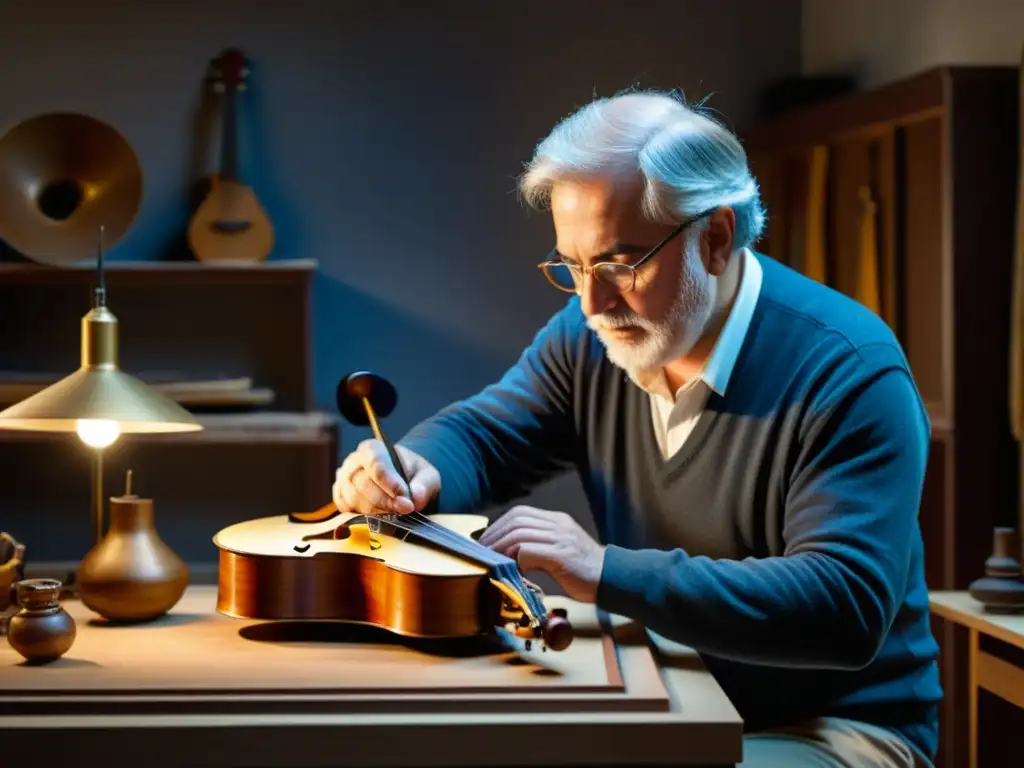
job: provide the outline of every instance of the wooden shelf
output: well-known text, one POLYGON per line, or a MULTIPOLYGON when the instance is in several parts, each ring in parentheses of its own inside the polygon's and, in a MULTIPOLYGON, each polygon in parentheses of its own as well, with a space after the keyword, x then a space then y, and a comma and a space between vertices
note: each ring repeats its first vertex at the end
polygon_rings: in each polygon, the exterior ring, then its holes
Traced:
MULTIPOLYGON (((205 428, 201 431, 182 433, 152 434, 127 434, 120 437, 117 443, 192 444, 245 444, 252 445, 275 444, 294 444, 301 445, 327 443, 331 441, 340 423, 339 419, 326 412, 268 412, 229 414, 197 414, 196 418, 205 428)), ((53 432, 0 430, 0 443, 25 442, 42 442, 58 440, 77 440, 77 435, 65 432, 53 432)))
POLYGON ((857 139, 884 134, 892 130, 945 115, 951 108, 948 93, 952 83, 967 88, 976 83, 983 87, 996 86, 1014 88, 1017 76, 1014 67, 965 65, 935 67, 908 78, 868 91, 854 93, 822 103, 797 108, 759 124, 742 139, 748 153, 800 151, 810 145, 857 139))
MULTIPOLYGON (((283 412, 314 410, 311 356, 313 282, 316 260, 281 260, 250 264, 203 263, 191 261, 112 262, 106 278, 108 305, 119 321, 121 367, 127 371, 173 371, 185 378, 249 378, 255 388, 272 390, 275 396, 269 408, 283 412)), ((5 370, 48 373, 74 371, 80 360, 79 330, 82 316, 90 309, 96 274, 92 266, 56 267, 28 263, 0 262, 0 342, 0 360, 5 370)))
MULTIPOLYGON (((316 259, 293 259, 289 260, 271 260, 255 263, 176 261, 109 261, 104 264, 108 282, 159 280, 262 282, 294 278, 305 279, 319 267, 316 259)), ((95 264, 89 262, 63 266, 53 266, 30 262, 0 261, 0 283, 21 283, 48 284, 64 282, 75 283, 94 280, 96 272, 95 264)))
MULTIPOLYGON (((103 455, 104 485, 111 490, 123 487, 125 472, 131 468, 142 493, 157 500, 158 527, 165 541, 189 563, 216 571, 217 555, 211 538, 220 527, 252 517, 315 509, 329 501, 339 453, 340 417, 320 409, 313 396, 311 353, 313 281, 319 263, 311 258, 253 263, 215 263, 190 260, 145 261, 115 260, 106 263, 107 303, 119 321, 120 366, 127 372, 172 372, 179 381, 246 378, 255 390, 272 390, 274 400, 255 409, 190 408, 206 429, 193 433, 122 435, 103 455)), ((0 494, 1 525, 26 544, 32 564, 61 562, 81 557, 81 542, 88 541, 93 457, 75 434, 0 430, 0 466, 6 468, 0 494)), ((80 363, 80 322, 90 306, 97 273, 92 262, 57 267, 19 260, 0 260, 0 356, 4 370, 62 377, 80 363)))
POLYGON ((941 416, 937 416, 933 414, 929 414, 931 425, 931 437, 933 441, 948 440, 952 440, 955 434, 955 429, 952 421, 941 416))

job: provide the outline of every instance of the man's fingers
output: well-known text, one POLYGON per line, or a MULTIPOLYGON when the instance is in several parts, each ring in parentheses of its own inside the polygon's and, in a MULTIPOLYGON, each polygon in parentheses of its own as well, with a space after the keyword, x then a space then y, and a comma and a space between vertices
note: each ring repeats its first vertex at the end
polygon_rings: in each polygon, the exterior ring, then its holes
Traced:
POLYGON ((423 470, 413 476, 410 480, 410 491, 412 499, 412 505, 415 510, 422 510, 436 493, 439 491, 439 480, 433 472, 429 470, 423 470))
POLYGON ((355 488, 350 481, 345 481, 338 484, 340 496, 344 502, 344 510, 358 514, 369 514, 369 503, 355 488))
POLYGON ((536 529, 555 530, 556 524, 553 518, 543 514, 538 510, 524 508, 511 510, 500 517, 485 529, 478 541, 485 546, 490 546, 509 532, 518 528, 527 527, 536 529))
POLYGON ((522 572, 533 570, 543 571, 552 576, 556 576, 557 570, 553 547, 549 544, 529 542, 519 546, 516 558, 519 568, 522 572))
POLYGON ((415 454, 399 447, 402 464, 416 482, 407 485, 393 463, 383 442, 375 439, 369 439, 361 442, 355 451, 347 456, 336 473, 334 496, 340 506, 343 502, 350 510, 363 514, 408 514, 424 507, 440 488, 440 479, 433 467, 415 454))
POLYGON ((392 497, 381 488, 371 477, 370 471, 363 467, 359 467, 352 476, 352 484, 361 496, 367 499, 372 506, 382 508, 389 507, 392 497))
POLYGON ((553 531, 535 528, 517 528, 508 532, 489 546, 494 550, 516 560, 518 552, 522 546, 534 543, 553 544, 556 539, 553 531))
POLYGON ((512 509, 502 515, 489 525, 481 537, 481 544, 490 541, 495 541, 507 532, 518 527, 529 526, 541 528, 551 528, 551 521, 536 510, 526 507, 512 509))
POLYGON ((372 470, 368 470, 364 467, 359 467, 352 476, 352 485, 360 496, 365 500, 369 512, 363 510, 363 514, 389 514, 393 513, 406 514, 413 511, 412 500, 405 496, 393 497, 380 487, 373 477, 372 470))
POLYGON ((415 477, 410 480, 410 491, 414 508, 418 510, 422 509, 429 500, 429 495, 425 484, 422 479, 415 477))
POLYGON ((360 465, 359 458, 356 453, 350 453, 344 460, 336 471, 335 481, 339 486, 351 482, 351 477, 354 472, 360 465))
POLYGON ((363 467, 369 474, 372 481, 376 484, 390 497, 396 497, 409 494, 406 485, 397 471, 383 443, 377 440, 367 440, 360 444, 358 451, 361 455, 361 463, 363 467))

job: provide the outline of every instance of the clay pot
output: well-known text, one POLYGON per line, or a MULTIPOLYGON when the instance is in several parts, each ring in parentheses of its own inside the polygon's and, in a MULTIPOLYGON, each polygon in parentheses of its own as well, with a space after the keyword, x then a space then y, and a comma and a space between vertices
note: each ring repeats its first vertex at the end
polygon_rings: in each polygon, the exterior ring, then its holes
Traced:
POLYGON ((47 663, 62 657, 73 645, 77 632, 76 622, 58 601, 63 584, 57 579, 29 579, 17 582, 17 600, 21 607, 18 613, 10 619, 7 636, 12 648, 32 663, 47 663))
POLYGON ((166 545, 155 529, 153 501, 132 495, 110 498, 110 523, 107 535, 81 560, 76 579, 77 591, 84 605, 105 618, 116 621, 133 622, 153 620, 163 615, 180 600, 188 584, 188 568, 184 561, 166 545))
POLYGON ((968 587, 969 594, 985 606, 986 610, 997 613, 1015 613, 1024 612, 1024 580, 1021 573, 1021 564, 1016 554, 1020 551, 1020 540, 1018 532, 1012 528, 999 527, 994 529, 992 554, 985 561, 985 576, 975 580, 968 587))

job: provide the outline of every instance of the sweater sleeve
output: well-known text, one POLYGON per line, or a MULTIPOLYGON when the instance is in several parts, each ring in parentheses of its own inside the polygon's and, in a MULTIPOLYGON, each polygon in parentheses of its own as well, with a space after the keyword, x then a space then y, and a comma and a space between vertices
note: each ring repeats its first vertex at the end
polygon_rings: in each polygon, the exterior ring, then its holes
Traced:
POLYGON ((783 529, 785 549, 781 556, 732 560, 692 556, 681 550, 607 548, 597 601, 606 610, 633 618, 663 636, 715 656, 748 663, 856 670, 870 663, 877 654, 899 607, 906 581, 928 452, 930 426, 911 378, 903 368, 894 368, 845 386, 809 417, 796 467, 790 478, 783 529))
POLYGON ((517 361, 497 382, 468 398, 448 405, 434 416, 414 426, 398 443, 422 455, 440 471, 442 488, 435 508, 441 512, 474 512, 486 505, 504 503, 527 494, 530 489, 571 466, 577 450, 573 409, 574 354, 579 336, 578 310, 574 312, 574 299, 539 331, 517 361))

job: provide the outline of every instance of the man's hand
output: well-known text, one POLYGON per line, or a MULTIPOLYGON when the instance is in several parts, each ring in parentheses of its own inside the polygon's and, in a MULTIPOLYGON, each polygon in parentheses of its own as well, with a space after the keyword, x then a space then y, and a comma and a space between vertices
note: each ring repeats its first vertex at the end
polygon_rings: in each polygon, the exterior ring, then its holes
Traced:
POLYGON ((348 455, 336 472, 336 479, 332 489, 334 503, 340 509, 367 515, 406 514, 423 509, 440 489, 441 482, 438 470, 420 455, 399 445, 395 447, 412 486, 408 489, 393 464, 383 443, 375 439, 367 439, 360 443, 355 451, 348 455))
POLYGON ((570 598, 582 602, 595 603, 603 565, 604 547, 597 542, 568 514, 526 506, 515 506, 486 528, 479 539, 480 543, 516 560, 521 570, 542 570, 555 579, 570 598))

